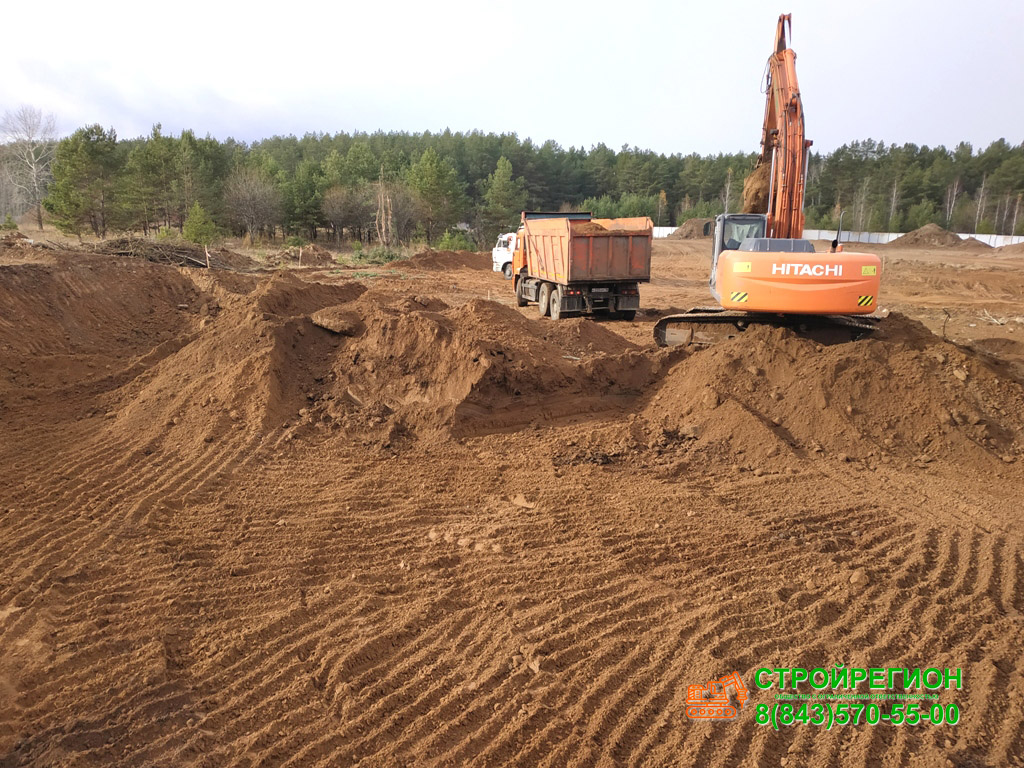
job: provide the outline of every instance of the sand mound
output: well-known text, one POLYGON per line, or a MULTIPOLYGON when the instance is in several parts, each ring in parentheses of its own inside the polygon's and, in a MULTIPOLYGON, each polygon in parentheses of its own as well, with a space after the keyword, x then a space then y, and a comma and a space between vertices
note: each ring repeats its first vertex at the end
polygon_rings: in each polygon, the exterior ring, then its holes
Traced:
POLYGON ((672 239, 694 239, 707 237, 703 233, 704 224, 713 223, 714 220, 710 218, 694 218, 686 221, 675 230, 669 237, 672 239))
POLYGON ((272 264, 290 263, 299 266, 328 266, 337 264, 337 260, 334 254, 325 248, 314 243, 303 246, 294 246, 268 256, 268 262, 272 264))
POLYGON ((279 429, 391 429, 410 435, 490 430, 554 415, 607 410, 639 395, 654 377, 664 356, 647 354, 602 325, 578 318, 559 324, 527 318, 510 307, 479 299, 454 308, 435 298, 371 291, 359 282, 324 284, 304 281, 293 272, 279 272, 266 278, 156 266, 135 259, 83 258, 57 268, 11 267, 0 296, 0 338, 11 352, 9 378, 22 383, 33 364, 36 378, 57 385, 106 380, 112 421, 104 425, 145 446, 174 444, 177 451, 197 450, 237 428, 264 435, 279 429), (52 361, 53 377, 41 377, 38 358, 44 354, 52 361))
POLYGON ((1019 255, 1024 254, 1024 242, 1003 246, 994 250, 1001 255, 1019 255))
POLYGON ((891 245, 910 248, 948 248, 961 246, 963 242, 959 236, 933 223, 929 223, 918 229, 914 230, 899 237, 889 243, 891 245))
POLYGON ((475 300, 454 309, 435 299, 401 297, 372 291, 346 307, 325 309, 313 317, 318 324, 336 329, 342 340, 332 363, 326 412, 331 418, 348 423, 394 417, 405 432, 446 428, 460 433, 531 421, 546 414, 603 409, 609 396, 637 394, 651 380, 660 363, 612 332, 581 319, 556 329, 549 323, 528 319, 514 309, 489 301, 475 300))
POLYGON ((974 237, 969 237, 967 238, 963 238, 957 247, 966 250, 991 250, 993 247, 981 241, 974 237))
POLYGON ((395 262, 395 266, 424 270, 446 270, 463 268, 487 270, 492 268, 490 253, 486 252, 454 251, 444 251, 426 250, 409 259, 395 262))
POLYGON ((289 317, 301 315, 309 315, 325 307, 351 301, 363 294, 366 289, 360 282, 346 282, 338 284, 327 284, 305 281, 286 271, 276 273, 268 280, 262 283, 255 293, 256 306, 262 312, 289 317))
POLYGON ((876 338, 824 348, 787 330, 760 327, 678 363, 658 387, 644 414, 668 434, 694 438, 694 449, 710 451, 757 468, 825 453, 875 461, 897 456, 904 460, 954 459, 965 467, 992 466, 1024 443, 1024 391, 1019 383, 997 372, 981 356, 941 340, 917 322, 895 314, 886 319, 876 338))

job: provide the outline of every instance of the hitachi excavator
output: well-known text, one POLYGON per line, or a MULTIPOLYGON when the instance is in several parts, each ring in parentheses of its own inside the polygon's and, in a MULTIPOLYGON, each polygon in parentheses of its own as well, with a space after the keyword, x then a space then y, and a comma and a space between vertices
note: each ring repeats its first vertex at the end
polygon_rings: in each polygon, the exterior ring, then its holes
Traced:
MULTIPOLYGON (((796 53, 787 45, 787 26, 791 37, 791 15, 779 16, 773 53, 768 61, 767 94, 760 158, 743 186, 744 212, 719 215, 715 220, 710 290, 720 307, 698 308, 662 318, 653 329, 658 345, 708 345, 736 335, 754 324, 784 325, 823 341, 850 341, 874 329, 878 318, 868 317, 877 307, 881 262, 875 254, 843 252, 841 244, 828 253, 816 253, 811 243, 803 238, 803 205, 808 153, 812 142, 805 138, 803 109, 795 68, 796 53)), ((705 235, 711 234, 711 224, 706 225, 705 235)))

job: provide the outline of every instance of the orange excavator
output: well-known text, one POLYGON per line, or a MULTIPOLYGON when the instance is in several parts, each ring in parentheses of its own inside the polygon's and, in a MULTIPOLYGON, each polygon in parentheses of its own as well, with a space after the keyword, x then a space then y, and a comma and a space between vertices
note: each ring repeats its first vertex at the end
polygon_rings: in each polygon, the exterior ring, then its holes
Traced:
MULTIPOLYGON (((774 49, 767 66, 766 105, 759 161, 743 186, 744 212, 720 214, 715 220, 710 289, 719 307, 699 308, 662 318, 653 329, 658 345, 708 345, 736 335, 754 324, 784 325, 823 341, 851 340, 871 331, 878 319, 869 316, 877 307, 881 262, 875 254, 844 252, 836 242, 828 253, 816 253, 811 243, 803 238, 803 207, 808 155, 812 142, 805 138, 803 107, 795 69, 796 54, 787 44, 787 27, 791 38, 791 14, 779 16, 774 49)), ((708 223, 704 235, 712 234, 708 223)))

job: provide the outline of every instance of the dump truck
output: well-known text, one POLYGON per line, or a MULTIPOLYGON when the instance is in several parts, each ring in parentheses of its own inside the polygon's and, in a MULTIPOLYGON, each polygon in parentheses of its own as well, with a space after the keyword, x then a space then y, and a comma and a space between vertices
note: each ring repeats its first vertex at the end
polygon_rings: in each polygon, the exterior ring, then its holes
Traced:
POLYGON ((567 314, 602 314, 632 321, 639 306, 639 283, 650 281, 653 223, 649 217, 609 219, 594 219, 590 213, 523 212, 513 255, 514 290, 518 307, 537 302, 539 314, 556 320, 567 314))

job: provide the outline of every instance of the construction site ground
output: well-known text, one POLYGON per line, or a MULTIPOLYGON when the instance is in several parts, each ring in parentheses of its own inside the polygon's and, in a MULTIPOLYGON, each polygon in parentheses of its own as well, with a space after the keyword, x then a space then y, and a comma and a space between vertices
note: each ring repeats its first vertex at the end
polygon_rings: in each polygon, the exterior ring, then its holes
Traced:
POLYGON ((938 766, 1020 766, 1024 752, 1024 255, 988 250, 883 248, 882 328, 873 339, 824 347, 780 329, 758 328, 707 350, 656 349, 651 330, 659 316, 710 303, 708 240, 655 241, 653 275, 635 322, 540 319, 534 306, 515 308, 510 283, 490 270, 490 254, 439 254, 358 270, 326 266, 254 272, 154 264, 138 258, 10 245, 0 253, 0 764, 10 766, 938 766), (761 726, 754 709, 774 696, 756 687, 757 668, 961 668, 962 689, 939 691, 939 702, 960 707, 957 725, 761 726), (735 720, 693 720, 686 716, 687 688, 735 672, 752 694, 735 720))

